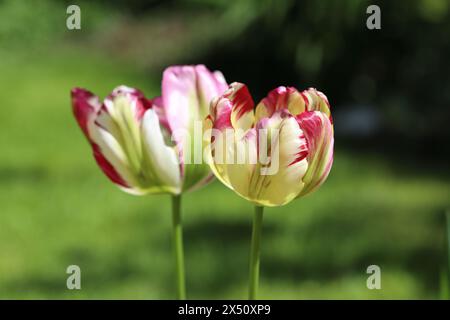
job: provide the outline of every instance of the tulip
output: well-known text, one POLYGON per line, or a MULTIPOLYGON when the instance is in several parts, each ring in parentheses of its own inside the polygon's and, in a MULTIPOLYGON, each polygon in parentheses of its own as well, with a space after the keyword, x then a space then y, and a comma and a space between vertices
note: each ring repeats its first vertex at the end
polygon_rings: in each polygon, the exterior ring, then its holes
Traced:
POLYGON ((263 211, 263 206, 278 206, 286 204, 295 199, 309 194, 318 189, 328 176, 333 162, 333 126, 328 99, 324 94, 313 88, 300 92, 294 88, 281 86, 273 90, 254 109, 254 102, 246 86, 240 83, 232 83, 228 90, 211 102, 210 113, 205 120, 205 136, 210 143, 209 164, 216 177, 228 187, 244 198, 255 204, 255 210, 250 258, 250 274, 249 299, 255 298, 257 289, 259 268, 259 248, 263 211), (236 148, 240 145, 241 149, 236 148))
POLYGON ((125 192, 137 195, 164 193, 172 195, 173 232, 177 273, 178 295, 180 299, 185 299, 184 265, 180 205, 182 193, 196 189, 206 184, 214 177, 207 165, 196 166, 186 163, 184 154, 189 146, 186 141, 178 136, 173 136, 175 132, 191 132, 195 121, 203 119, 208 112, 209 101, 222 93, 228 87, 220 72, 211 72, 203 65, 195 66, 171 66, 164 71, 162 82, 162 96, 148 100, 139 90, 123 86, 118 87, 101 103, 98 97, 84 89, 78 88, 72 89, 72 103, 74 115, 81 129, 92 147, 94 158, 101 169, 110 180, 125 192))

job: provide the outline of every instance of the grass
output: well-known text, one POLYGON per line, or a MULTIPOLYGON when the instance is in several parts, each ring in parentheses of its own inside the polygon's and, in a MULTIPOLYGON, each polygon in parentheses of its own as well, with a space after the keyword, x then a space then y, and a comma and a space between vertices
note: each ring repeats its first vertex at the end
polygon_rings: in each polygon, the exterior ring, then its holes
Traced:
MULTIPOLYGON (((140 88, 149 96, 158 95, 160 75, 149 75, 131 64, 74 48, 58 48, 50 52, 35 53, 31 56, 3 54, 0 60, 0 100, 3 104, 0 113, 0 298, 91 298, 157 299, 174 297, 175 293, 171 231, 170 200, 168 196, 135 197, 123 193, 107 180, 95 165, 90 149, 71 115, 69 92, 73 86, 84 86, 104 97, 115 85, 124 84, 140 88), (73 264, 79 265, 82 273, 81 291, 66 289, 66 268, 73 264)), ((439 271, 443 250, 444 227, 440 212, 449 205, 449 179, 422 169, 402 167, 378 155, 344 151, 337 141, 334 167, 328 180, 318 192, 280 208, 268 208, 265 213, 262 240, 260 298, 291 299, 330 298, 358 299, 391 298, 409 299, 438 297, 439 271), (372 264, 380 265, 382 273, 382 290, 366 289, 366 268, 372 264)), ((192 298, 245 298, 247 290, 248 255, 253 207, 217 182, 183 198, 188 296, 192 298)))

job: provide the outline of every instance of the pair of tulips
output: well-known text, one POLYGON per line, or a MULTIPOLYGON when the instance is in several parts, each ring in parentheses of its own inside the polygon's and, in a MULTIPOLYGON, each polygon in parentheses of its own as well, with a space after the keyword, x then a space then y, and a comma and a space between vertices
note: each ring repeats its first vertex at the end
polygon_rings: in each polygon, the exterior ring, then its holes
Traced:
POLYGON ((317 189, 328 176, 333 162, 333 128, 329 102, 324 94, 312 88, 301 92, 291 87, 279 87, 270 92, 256 107, 246 85, 239 83, 227 84, 221 72, 212 72, 202 65, 190 66, 171 66, 163 72, 161 96, 149 100, 138 90, 123 86, 118 87, 101 102, 98 97, 83 88, 72 89, 72 103, 74 114, 79 125, 91 145, 96 162, 108 178, 125 192, 138 195, 165 193, 172 195, 173 237, 176 261, 178 299, 185 299, 184 265, 180 201, 182 193, 194 190, 210 182, 215 176, 225 185, 255 205, 250 256, 249 299, 255 299, 257 290, 259 273, 259 252, 263 210, 263 206, 280 206, 317 189), (192 147, 196 145, 200 145, 200 151, 206 161, 192 161, 192 147), (202 123, 201 142, 192 141, 191 137, 198 122, 202 123), (244 148, 236 150, 237 144, 244 148))

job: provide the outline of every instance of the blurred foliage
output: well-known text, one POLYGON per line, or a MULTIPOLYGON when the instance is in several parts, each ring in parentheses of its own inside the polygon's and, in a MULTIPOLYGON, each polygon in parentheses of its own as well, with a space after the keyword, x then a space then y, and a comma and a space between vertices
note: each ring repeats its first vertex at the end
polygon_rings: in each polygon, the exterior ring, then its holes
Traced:
POLYGON ((0 43, 5 44, 0 47, 0 50, 7 50, 16 47, 32 46, 45 45, 49 39, 52 39, 62 32, 63 28, 53 28, 59 21, 57 8, 53 3, 46 1, 39 2, 35 1, 35 6, 30 8, 31 2, 24 1, 2 0, 0 3, 0 43), (47 19, 42 19, 42 17, 47 17, 47 19))
MULTIPOLYGON (((173 298, 173 279, 169 205, 168 197, 132 197, 117 190, 96 167, 89 148, 70 113, 69 92, 74 85, 86 87, 103 96, 119 83, 137 87, 150 96, 159 94, 161 70, 169 64, 206 63, 210 68, 222 70, 229 81, 246 82, 257 100, 274 87, 283 84, 303 88, 314 85, 327 93, 335 114, 367 105, 382 115, 382 134, 356 145, 347 137, 340 136, 342 122, 336 122, 336 158, 329 180, 316 194, 283 207, 267 210, 264 222, 261 279, 261 298, 438 298, 440 271, 445 263, 443 210, 450 206, 450 180, 445 148, 450 129, 446 126, 450 96, 447 58, 449 54, 449 2, 444 0, 381 1, 382 30, 367 31, 365 7, 373 1, 269 1, 265 0, 79 1, 82 12, 82 30, 70 31, 65 28, 66 8, 72 1, 0 0, 0 98, 4 105, 0 112, 0 298, 173 298), (82 291, 66 290, 66 267, 76 263, 82 268, 82 291), (379 264, 382 270, 382 290, 367 290, 365 269, 371 264, 379 264)), ((250 205, 217 182, 184 198, 186 253, 190 298, 245 298, 251 215, 250 205)))

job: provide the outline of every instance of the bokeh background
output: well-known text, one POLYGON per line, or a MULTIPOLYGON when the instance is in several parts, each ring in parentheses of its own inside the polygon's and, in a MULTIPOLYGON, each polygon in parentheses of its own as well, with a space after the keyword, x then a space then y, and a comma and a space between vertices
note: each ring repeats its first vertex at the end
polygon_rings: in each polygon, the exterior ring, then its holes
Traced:
MULTIPOLYGON (((257 101, 277 85, 290 85, 302 89, 313 85, 328 94, 335 122, 335 163, 328 180, 318 192, 285 206, 266 210, 262 243, 260 298, 278 299, 388 299, 445 298, 446 253, 444 212, 450 207, 449 177, 450 99, 449 62, 450 2, 446 0, 377 1, 351 0, 295 1, 245 0, 100 1, 0 0, 0 298, 80 298, 171 299, 175 293, 171 239, 169 196, 134 197, 119 191, 97 168, 87 144, 71 114, 69 91, 74 86, 86 87, 103 97, 120 83, 142 89, 148 97, 159 95, 162 70, 169 65, 203 63, 212 69, 221 69, 229 82, 238 81, 246 83, 257 101), (83 290, 66 290, 66 267, 73 264, 81 266, 83 290), (382 267, 382 290, 368 290, 366 268, 373 263, 382 267), (81 7, 81 30, 66 29, 66 6, 75 3, 81 7), (381 30, 366 29, 366 7, 375 3, 381 7, 381 30)), ((252 206, 216 181, 208 187, 183 197, 188 296, 201 299, 246 298, 252 206)))

